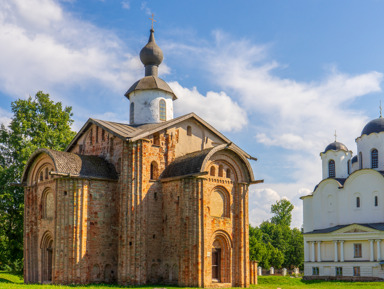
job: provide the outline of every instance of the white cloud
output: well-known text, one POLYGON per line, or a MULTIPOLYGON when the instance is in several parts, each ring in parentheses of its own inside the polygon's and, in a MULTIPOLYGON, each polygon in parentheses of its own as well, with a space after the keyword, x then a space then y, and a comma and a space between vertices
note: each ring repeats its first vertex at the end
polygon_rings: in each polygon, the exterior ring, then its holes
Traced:
POLYGON ((111 32, 99 28, 89 23, 78 19, 65 12, 57 2, 52 0, 35 0, 27 1, 17 0, 12 2, 4 1, 0 2, 0 42, 8 44, 0 46, 0 86, 3 91, 9 94, 19 96, 35 92, 42 88, 52 93, 63 87, 83 86, 92 83, 100 84, 113 91, 125 91, 127 83, 132 83, 137 77, 140 64, 137 56, 132 55, 126 51, 123 42, 111 32))
POLYGON ((130 9, 130 1, 128 0, 123 0, 121 3, 123 8, 126 9, 130 9))
POLYGON ((148 6, 148 3, 145 1, 144 0, 141 4, 141 10, 143 10, 147 15, 151 15, 153 14, 151 10, 148 6))
MULTIPOLYGON (((281 151, 275 155, 261 156, 285 167, 282 171, 292 181, 287 183, 268 183, 268 179, 280 179, 274 175, 266 176, 266 183, 262 185, 263 189, 256 188, 251 194, 250 213, 251 223, 256 224, 270 218, 270 205, 277 200, 277 196, 285 196, 294 203, 294 226, 300 227, 302 223, 302 203, 298 197, 310 192, 321 179, 321 165, 319 154, 333 138, 334 129, 338 131, 338 140, 343 142, 353 151, 355 146, 354 139, 368 120, 361 110, 350 105, 357 98, 381 91, 381 84, 384 74, 374 71, 353 75, 340 72, 333 66, 326 72, 322 80, 306 82, 276 76, 275 69, 285 69, 282 64, 268 58, 268 45, 256 45, 245 39, 234 39, 220 32, 215 32, 216 41, 214 45, 198 42, 191 45, 173 43, 166 48, 192 60, 210 75, 210 80, 220 87, 227 94, 235 95, 237 103, 247 111, 249 122, 255 132, 255 141, 268 147, 278 147, 281 151)), ((271 170, 273 174, 278 173, 271 170)))
POLYGON ((221 131, 234 131, 239 130, 245 126, 247 122, 246 112, 224 92, 215 92, 209 91, 205 96, 199 93, 196 87, 190 89, 182 87, 178 82, 170 82, 169 84, 174 92, 178 96, 178 100, 175 103, 175 110, 176 114, 181 115, 194 112, 216 128, 221 131))

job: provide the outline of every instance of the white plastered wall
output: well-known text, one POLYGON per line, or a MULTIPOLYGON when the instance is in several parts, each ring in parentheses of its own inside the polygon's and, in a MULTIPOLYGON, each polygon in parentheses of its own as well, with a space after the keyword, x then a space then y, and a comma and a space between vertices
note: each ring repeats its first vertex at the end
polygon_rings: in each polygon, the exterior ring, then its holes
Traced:
MULTIPOLYGON (((357 156, 359 157, 361 151, 363 159, 363 168, 371 168, 371 153, 372 149, 378 149, 378 168, 374 170, 380 170, 378 171, 384 170, 384 132, 379 133, 373 133, 369 135, 364 135, 356 139, 357 147, 357 156)), ((361 161, 359 160, 358 164, 361 161)))
POLYGON ((143 90, 141 91, 135 91, 131 93, 130 98, 130 102, 134 104, 134 124, 157 123, 161 122, 160 117, 159 103, 162 98, 166 103, 166 121, 173 119, 173 95, 161 90, 143 90))
POLYGON ((325 179, 329 177, 328 165, 330 160, 334 160, 335 162, 335 172, 336 178, 344 178, 348 177, 348 162, 351 158, 352 156, 352 152, 350 151, 338 150, 339 151, 330 150, 325 153, 321 153, 322 163, 322 167, 323 179, 325 179))

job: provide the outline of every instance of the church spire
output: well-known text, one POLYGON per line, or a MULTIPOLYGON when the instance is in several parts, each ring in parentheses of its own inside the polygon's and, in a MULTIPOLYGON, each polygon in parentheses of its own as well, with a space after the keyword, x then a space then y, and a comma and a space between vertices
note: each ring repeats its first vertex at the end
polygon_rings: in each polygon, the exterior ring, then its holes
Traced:
POLYGON ((153 18, 154 15, 152 13, 152 18, 150 18, 152 21, 152 26, 150 30, 150 34, 148 42, 142 49, 140 53, 140 58, 145 67, 145 76, 153 76, 157 77, 158 75, 158 67, 161 63, 163 59, 163 53, 159 46, 156 44, 154 36, 153 21, 155 21, 153 18))

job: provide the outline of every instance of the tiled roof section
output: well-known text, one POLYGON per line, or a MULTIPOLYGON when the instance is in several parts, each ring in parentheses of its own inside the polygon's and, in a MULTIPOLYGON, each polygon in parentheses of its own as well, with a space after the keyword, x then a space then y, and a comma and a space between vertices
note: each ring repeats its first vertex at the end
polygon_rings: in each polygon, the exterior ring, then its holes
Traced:
POLYGON ((315 234, 328 233, 333 232, 338 230, 355 224, 358 225, 381 231, 384 231, 384 223, 354 223, 354 224, 340 225, 323 229, 315 230, 303 234, 315 234))
POLYGON ((57 151, 48 149, 39 149, 33 153, 28 162, 23 176, 23 182, 25 182, 27 175, 27 171, 34 161, 40 154, 45 153, 49 155, 52 159, 55 165, 56 173, 74 176, 84 178, 93 178, 111 180, 117 180, 118 176, 116 171, 113 165, 102 158, 96 156, 80 155, 72 153, 66 152, 57 151))
POLYGON ((201 151, 191 153, 175 159, 162 173, 161 178, 162 179, 181 176, 192 175, 200 172, 203 163, 206 157, 213 148, 209 148, 201 151))

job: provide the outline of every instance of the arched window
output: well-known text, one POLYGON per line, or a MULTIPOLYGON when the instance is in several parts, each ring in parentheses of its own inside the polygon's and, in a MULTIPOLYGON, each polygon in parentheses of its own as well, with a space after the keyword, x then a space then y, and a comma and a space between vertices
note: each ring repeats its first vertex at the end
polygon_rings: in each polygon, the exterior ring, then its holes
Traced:
POLYGON ((378 205, 378 196, 375 196, 374 199, 374 206, 377 207, 378 205))
POLYGON ((151 164, 150 173, 150 179, 154 180, 158 178, 159 177, 158 170, 158 166, 156 162, 154 160, 151 164))
POLYGON ((231 170, 228 168, 226 171, 226 177, 229 178, 231 177, 231 170))
POLYGON ((373 149, 371 152, 371 168, 378 168, 378 151, 377 149, 373 149))
POLYGON ((210 212, 211 216, 218 217, 229 217, 230 212, 229 209, 229 197, 227 192, 221 188, 217 188, 212 191, 210 201, 210 212))
POLYGON ((48 189, 44 191, 42 197, 42 218, 45 219, 53 219, 54 215, 54 197, 52 191, 51 191, 48 189))
POLYGON ((191 126, 187 126, 187 134, 188 136, 192 136, 192 130, 191 126))
POLYGON ((53 258, 53 240, 52 235, 51 233, 47 231, 43 236, 41 242, 41 255, 42 277, 42 281, 45 282, 51 282, 52 280, 53 258))
POLYGON ((363 167, 363 161, 362 152, 359 152, 359 168, 362 169, 363 167))
POLYGON ((46 168, 45 171, 45 179, 48 179, 49 177, 48 172, 48 168, 46 168))
POLYGON ((356 197, 356 207, 359 208, 360 208, 360 204, 361 206, 360 201, 360 197, 356 197))
POLYGON ((328 166, 329 175, 330 179, 331 177, 335 177, 335 162, 334 160, 330 160, 328 166))
POLYGON ((130 124, 133 124, 134 122, 134 105, 133 101, 130 105, 130 124))
POLYGON ((219 165, 219 169, 218 174, 219 177, 223 177, 223 166, 221 165, 219 165))
POLYGON ((347 172, 349 176, 350 172, 351 160, 348 160, 347 165, 347 172))
POLYGON ((40 174, 40 181, 43 181, 44 180, 43 171, 41 171, 40 174))
POLYGON ((159 103, 160 120, 161 121, 166 121, 166 104, 165 100, 161 99, 159 103))
POLYGON ((210 174, 211 176, 215 176, 215 168, 213 165, 210 169, 210 174))

